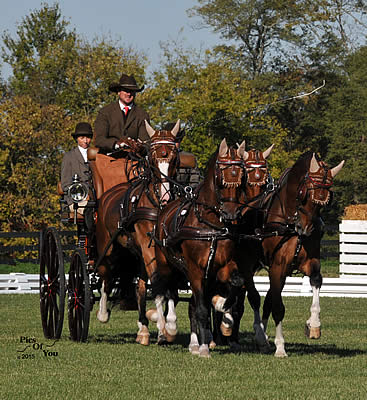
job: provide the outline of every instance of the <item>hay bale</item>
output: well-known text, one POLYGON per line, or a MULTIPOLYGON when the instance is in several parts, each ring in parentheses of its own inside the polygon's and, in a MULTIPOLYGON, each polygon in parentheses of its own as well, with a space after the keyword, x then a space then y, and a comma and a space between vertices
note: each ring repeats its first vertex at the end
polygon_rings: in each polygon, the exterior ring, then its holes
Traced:
POLYGON ((347 206, 344 210, 344 214, 342 218, 344 220, 367 220, 367 204, 359 204, 357 205, 353 205, 347 206))

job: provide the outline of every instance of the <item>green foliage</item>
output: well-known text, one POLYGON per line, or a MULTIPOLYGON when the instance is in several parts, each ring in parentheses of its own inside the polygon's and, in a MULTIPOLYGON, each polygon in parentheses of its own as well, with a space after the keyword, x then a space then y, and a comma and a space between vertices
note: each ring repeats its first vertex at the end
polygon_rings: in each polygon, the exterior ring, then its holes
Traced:
POLYGON ((366 87, 367 73, 367 68, 365 62, 367 54, 367 47, 364 47, 348 59, 346 66, 346 73, 344 84, 331 96, 325 118, 327 127, 326 133, 330 141, 328 155, 329 163, 333 166, 345 158, 346 164, 338 176, 335 182, 335 190, 338 197, 339 209, 339 213, 343 212, 344 207, 350 204, 367 203, 367 194, 366 190, 367 184, 366 172, 367 166, 367 139, 366 135, 367 127, 367 91, 366 87))
POLYGON ((17 96, 0 104, 0 147, 1 151, 0 168, 0 178, 1 186, 0 199, 2 219, 0 229, 4 231, 19 230, 39 230, 46 222, 55 223, 55 215, 58 208, 58 197, 56 190, 63 150, 71 140, 70 133, 73 126, 72 121, 60 107, 52 105, 42 107, 27 96, 17 96))
POLYGON ((230 63, 213 58, 209 50, 202 59, 198 55, 194 58, 184 51, 173 53, 168 46, 165 50, 167 61, 159 72, 154 75, 155 86, 143 95, 145 103, 150 106, 150 113, 152 118, 161 125, 165 122, 181 119, 186 130, 186 136, 182 144, 183 148, 197 155, 200 168, 204 167, 210 156, 216 149, 221 140, 225 137, 229 144, 241 143, 245 139, 248 149, 256 147, 263 151, 273 143, 277 145, 272 161, 275 175, 279 176, 280 172, 289 162, 290 156, 282 150, 281 143, 286 134, 276 119, 262 112, 257 112, 258 107, 269 100, 268 94, 255 91, 251 84, 238 69, 234 68, 230 63))

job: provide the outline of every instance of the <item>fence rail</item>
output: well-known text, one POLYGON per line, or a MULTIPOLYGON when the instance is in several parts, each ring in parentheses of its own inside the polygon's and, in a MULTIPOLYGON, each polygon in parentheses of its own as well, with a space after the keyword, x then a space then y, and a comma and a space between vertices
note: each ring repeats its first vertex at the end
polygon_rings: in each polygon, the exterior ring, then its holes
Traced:
MULTIPOLYGON (((42 232, 0 232, 0 264, 13 264, 16 262, 14 261, 37 263, 39 262, 39 257, 40 243, 42 239, 42 232), (1 244, 1 239, 16 239, 19 238, 24 238, 25 240, 30 238, 37 239, 37 244, 11 244, 7 245, 1 244), (18 257, 13 255, 14 252, 18 252, 22 253, 29 252, 37 253, 37 256, 30 256, 23 258, 18 257)), ((339 258, 339 240, 322 240, 321 245, 321 258, 339 258)), ((75 249, 75 243, 71 243, 71 239, 76 238, 76 231, 67 231, 63 230, 58 232, 62 241, 62 248, 65 251, 75 249)), ((335 226, 328 226, 326 230, 335 231, 335 226)), ((66 257, 67 261, 68 257, 66 257)))
MULTIPOLYGON (((320 293, 321 297, 352 297, 367 298, 367 277, 358 278, 348 277, 341 277, 339 278, 324 278, 320 293)), ((13 273, 8 274, 0 274, 0 294, 34 294, 39 293, 39 275, 35 274, 13 273)), ((312 296, 312 291, 308 277, 288 277, 282 293, 283 296, 301 296, 308 297, 312 296)), ((265 276, 255 276, 255 285, 261 296, 265 296, 269 288, 269 278, 265 276)))

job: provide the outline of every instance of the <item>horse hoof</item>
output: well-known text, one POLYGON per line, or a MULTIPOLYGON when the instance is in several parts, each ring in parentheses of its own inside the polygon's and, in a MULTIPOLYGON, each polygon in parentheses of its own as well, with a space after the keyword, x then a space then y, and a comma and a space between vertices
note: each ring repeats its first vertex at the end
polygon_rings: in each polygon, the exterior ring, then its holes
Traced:
POLYGON ((321 335, 321 327, 312 327, 306 324, 305 327, 305 335, 310 339, 320 339, 321 335))
POLYGON ((258 350, 261 354, 270 354, 272 352, 271 347, 269 343, 269 342, 265 343, 256 343, 256 346, 258 350))
POLYGON ((158 336, 157 343, 159 346, 163 346, 168 344, 168 342, 166 338, 163 334, 159 334, 158 336))
POLYGON ((107 313, 100 313, 100 312, 98 309, 96 313, 98 321, 102 323, 106 323, 108 322, 110 318, 111 310, 107 310, 107 313))
POLYGON ((168 343, 170 343, 174 342, 176 335, 172 335, 168 333, 166 329, 164 327, 163 333, 165 338, 168 343))
POLYGON ((158 314, 156 309, 150 309, 146 312, 146 316, 149 321, 154 322, 156 323, 158 320, 158 314))
POLYGON ((275 357, 280 358, 284 358, 288 357, 288 356, 285 351, 283 352, 276 352, 274 355, 275 357))
POLYGON ((193 345, 189 345, 189 350, 192 355, 199 355, 200 353, 199 349, 199 345, 197 344, 193 345))
POLYGON ((222 335, 228 337, 232 335, 232 327, 230 327, 222 323, 220 326, 220 328, 222 335))
POLYGON ((201 345, 199 349, 199 356, 203 358, 210 358, 210 353, 208 345, 201 345))
POLYGON ((143 345, 144 346, 149 346, 150 344, 150 340, 149 335, 140 335, 138 334, 136 338, 136 342, 139 344, 143 345))
POLYGON ((216 344, 212 339, 209 344, 209 349, 213 350, 216 346, 216 344))
POLYGON ((230 351, 236 353, 240 353, 242 350, 241 345, 237 342, 230 342, 230 351))

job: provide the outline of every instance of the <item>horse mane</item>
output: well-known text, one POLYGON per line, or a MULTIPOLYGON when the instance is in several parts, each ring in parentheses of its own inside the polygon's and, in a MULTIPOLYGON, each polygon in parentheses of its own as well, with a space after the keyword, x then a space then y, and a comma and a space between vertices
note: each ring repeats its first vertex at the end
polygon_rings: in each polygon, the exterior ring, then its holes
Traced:
POLYGON ((203 195, 205 197, 209 194, 214 193, 215 191, 215 166, 218 155, 219 149, 217 149, 212 155, 207 163, 205 170, 204 180, 203 181, 202 188, 200 191, 203 195))
POLYGON ((299 180, 301 176, 305 175, 309 169, 311 160, 313 156, 314 152, 310 151, 307 151, 300 156, 295 163, 290 169, 288 173, 288 179, 292 180, 292 178, 295 179, 299 180))

